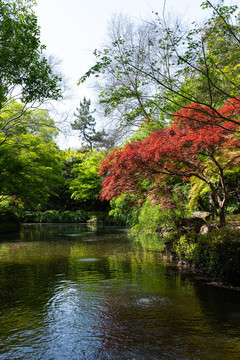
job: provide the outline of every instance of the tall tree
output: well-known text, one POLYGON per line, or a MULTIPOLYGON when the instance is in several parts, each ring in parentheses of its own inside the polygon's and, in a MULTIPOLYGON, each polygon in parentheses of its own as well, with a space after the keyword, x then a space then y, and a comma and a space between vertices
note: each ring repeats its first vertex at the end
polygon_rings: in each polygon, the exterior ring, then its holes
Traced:
POLYGON ((115 40, 101 51, 95 52, 96 58, 96 64, 80 78, 79 83, 85 82, 88 77, 102 75, 102 90, 100 94, 100 102, 107 104, 106 114, 111 113, 117 109, 122 113, 122 121, 130 123, 135 123, 150 118, 159 121, 159 114, 164 121, 171 119, 172 114, 187 104, 200 104, 217 113, 220 106, 229 98, 238 98, 239 88, 240 22, 237 6, 225 6, 222 0, 216 6, 209 0, 202 3, 202 9, 209 8, 213 14, 200 26, 195 24, 187 31, 180 21, 170 22, 157 14, 155 18, 142 24, 135 33, 130 32, 131 36, 123 36, 128 28, 129 23, 122 26, 116 25, 115 40))
POLYGON ((80 106, 81 107, 77 108, 77 113, 74 113, 75 119, 74 123, 71 124, 73 130, 79 130, 79 136, 83 141, 92 150, 93 146, 94 137, 96 133, 95 129, 96 123, 95 119, 92 114, 93 114, 95 110, 94 111, 90 111, 91 99, 87 100, 85 96, 82 102, 80 102, 80 106))
POLYGON ((82 102, 80 102, 80 106, 75 114, 75 121, 71 125, 73 130, 79 130, 79 136, 82 141, 84 146, 86 146, 86 151, 95 149, 100 148, 107 148, 112 147, 114 143, 114 139, 111 135, 106 133, 105 130, 98 131, 95 129, 96 125, 96 121, 92 114, 96 111, 95 110, 91 111, 90 109, 91 103, 91 99, 87 100, 85 96, 82 102))
POLYGON ((0 50, 0 75, 1 79, 0 90, 0 116, 2 121, 4 111, 4 122, 1 121, 0 132, 8 137, 9 129, 19 125, 20 120, 24 112, 31 108, 38 106, 44 101, 50 99, 59 99, 61 96, 61 77, 56 74, 51 64, 44 54, 45 47, 40 43, 40 29, 37 23, 37 18, 34 11, 35 0, 0 0, 0 41, 1 45, 0 50), (6 116, 6 107, 13 101, 13 97, 24 105, 17 110, 8 118, 6 116))

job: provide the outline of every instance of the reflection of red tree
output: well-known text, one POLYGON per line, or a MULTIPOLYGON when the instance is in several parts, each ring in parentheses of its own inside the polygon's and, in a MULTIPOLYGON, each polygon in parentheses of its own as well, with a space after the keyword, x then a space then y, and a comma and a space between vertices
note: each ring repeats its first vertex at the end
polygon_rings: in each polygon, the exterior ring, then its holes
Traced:
POLYGON ((99 170, 101 175, 106 175, 102 184, 101 198, 107 200, 125 193, 136 193, 140 196, 145 197, 149 195, 149 182, 154 185, 151 191, 151 196, 158 193, 159 189, 166 188, 166 177, 177 175, 187 182, 192 176, 199 178, 209 186, 218 206, 221 223, 225 223, 225 209, 228 195, 225 180, 225 171, 240 163, 240 140, 236 133, 240 126, 234 119, 238 117, 240 112, 240 101, 231 98, 222 109, 215 111, 198 104, 187 105, 173 115, 174 121, 168 128, 162 130, 154 131, 148 139, 142 141, 129 143, 125 147, 114 150, 102 164, 99 170), (231 121, 226 120, 231 117, 231 121), (219 179, 218 183, 214 180, 219 179))

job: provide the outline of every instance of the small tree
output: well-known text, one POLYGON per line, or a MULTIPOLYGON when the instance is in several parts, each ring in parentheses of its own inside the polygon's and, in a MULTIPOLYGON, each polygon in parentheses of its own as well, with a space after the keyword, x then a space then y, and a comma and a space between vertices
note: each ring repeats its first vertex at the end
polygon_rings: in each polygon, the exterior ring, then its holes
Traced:
POLYGON ((77 111, 74 115, 76 119, 71 125, 73 130, 79 130, 79 136, 82 140, 85 147, 86 145, 86 151, 95 149, 100 148, 106 148, 111 147, 113 142, 112 137, 107 134, 105 130, 97 131, 95 129, 96 123, 95 119, 92 114, 96 111, 95 110, 91 111, 90 110, 91 101, 86 99, 84 96, 83 101, 84 102, 80 102, 80 106, 77 111))
POLYGON ((105 175, 102 186, 101 198, 108 200, 119 196, 123 193, 137 193, 143 197, 153 196, 157 197, 160 189, 166 189, 170 185, 165 181, 170 177, 179 177, 188 182, 192 177, 196 177, 208 185, 217 205, 221 225, 225 225, 225 211, 228 198, 228 188, 226 184, 226 171, 240 165, 240 141, 236 132, 239 128, 234 119, 239 118, 240 108, 240 103, 238 99, 230 99, 222 109, 218 109, 217 113, 213 110, 198 104, 187 105, 174 115, 174 123, 166 129, 156 131, 146 140, 130 143, 123 148, 117 149, 109 155, 100 168, 100 174, 105 175), (221 121, 225 117, 231 117, 232 121, 221 121))
POLYGON ((90 99, 86 101, 86 97, 84 97, 82 102, 80 102, 80 106, 81 107, 77 108, 77 113, 73 113, 76 119, 71 125, 73 130, 79 130, 79 135, 82 139, 88 146, 91 150, 93 147, 93 137, 95 134, 95 129, 96 123, 95 118, 91 115, 93 114, 95 110, 91 112, 90 109, 91 102, 90 99))

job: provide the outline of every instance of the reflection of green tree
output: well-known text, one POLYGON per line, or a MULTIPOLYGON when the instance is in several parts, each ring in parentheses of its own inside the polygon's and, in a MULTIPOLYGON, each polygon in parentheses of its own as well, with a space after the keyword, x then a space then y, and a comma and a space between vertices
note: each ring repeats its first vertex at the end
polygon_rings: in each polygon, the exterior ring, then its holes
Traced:
POLYGON ((47 243, 49 242, 13 242, 11 243, 5 243, 0 245, 0 264, 22 265, 25 266, 29 264, 32 265, 49 263, 56 262, 63 259, 68 259, 70 252, 70 242, 47 243))
POLYGON ((54 255, 52 255, 52 262, 49 256, 43 255, 37 260, 37 254, 29 258, 30 251, 39 252, 40 249, 32 244, 29 249, 18 247, 20 243, 16 244, 12 244, 2 245, 0 251, 0 290, 1 298, 0 321, 0 333, 1 343, 7 343, 10 331, 14 329, 16 334, 20 331, 26 333, 29 331, 34 332, 40 327, 43 320, 43 315, 45 306, 54 294, 57 280, 56 275, 60 273, 65 274, 62 276, 67 276, 68 272, 68 264, 64 257, 53 261, 54 255))
MULTIPOLYGON (((154 349, 158 347, 175 349, 179 346, 179 352, 175 357, 188 358, 190 353, 202 360, 209 358, 216 360, 220 348, 223 360, 230 360, 229 343, 231 339, 233 351, 237 352, 236 333, 230 340, 231 334, 227 329, 220 328, 216 325, 217 307, 218 292, 208 287, 207 301, 204 297, 205 287, 193 282, 187 275, 180 274, 173 265, 162 263, 160 252, 147 249, 138 244, 127 241, 125 235, 119 234, 115 238, 108 234, 104 235, 95 233, 90 237, 85 236, 69 241, 67 237, 56 242, 56 231, 51 230, 50 241, 29 241, 2 243, 0 247, 0 290, 1 298, 0 319, 0 340, 7 344, 10 329, 19 329, 26 333, 30 329, 36 336, 39 330, 47 331, 47 325, 43 322, 52 310, 53 321, 57 324, 56 315, 62 320, 61 312, 69 299, 73 310, 80 306, 97 308, 96 332, 103 338, 100 357, 119 346, 119 352, 131 347, 133 343, 143 347, 143 351, 149 351, 147 358, 161 358, 161 353, 156 354, 154 349), (149 305, 139 302, 141 298, 150 299, 149 305), (74 290, 74 296, 68 298, 69 290, 74 290)), ((223 295, 228 300, 229 292, 223 295)), ((237 360, 233 353, 231 360, 237 360)))
MULTIPOLYGON (((176 267, 161 263, 161 254, 129 243, 125 244, 109 244, 98 242, 94 244, 78 244, 72 248, 70 268, 71 276, 88 291, 98 294, 102 300, 103 308, 98 325, 102 332, 102 336, 104 340, 101 354, 107 354, 111 348, 116 349, 116 338, 127 336, 123 345, 131 347, 139 321, 142 329, 146 329, 146 334, 140 334, 144 338, 159 342, 159 335, 164 346, 177 346, 174 339, 178 339, 182 346, 181 354, 195 353, 202 352, 198 359, 204 360, 207 354, 211 354, 213 360, 219 346, 227 360, 227 344, 223 342, 222 335, 209 320, 209 316, 205 316, 202 307, 202 303, 196 295, 194 282, 187 276, 178 272, 176 267), (154 313, 149 315, 147 308, 140 307, 136 300, 142 297, 167 300, 167 304, 159 309, 159 302, 153 309, 154 313), (99 261, 80 261, 88 258, 99 261), (216 334, 212 332, 216 329, 216 334)), ((121 351, 121 342, 118 349, 121 351)))
POLYGON ((88 227, 90 226, 79 224, 54 224, 48 223, 50 224, 39 224, 23 225, 22 230, 20 236, 20 240, 25 241, 56 240, 60 241, 63 240, 69 240, 68 234, 82 234, 88 233, 93 230, 88 227))

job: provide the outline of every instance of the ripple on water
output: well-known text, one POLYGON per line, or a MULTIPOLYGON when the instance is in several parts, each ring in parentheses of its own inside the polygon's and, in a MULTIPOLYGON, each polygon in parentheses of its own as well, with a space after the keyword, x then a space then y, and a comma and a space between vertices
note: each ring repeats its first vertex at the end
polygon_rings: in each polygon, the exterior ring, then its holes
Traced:
POLYGON ((136 305, 143 306, 148 306, 161 305, 165 305, 170 302, 169 301, 168 298, 164 297, 156 296, 145 296, 136 299, 136 305))
POLYGON ((97 258, 81 258, 79 259, 74 260, 77 262, 94 262, 101 261, 101 259, 97 258))

